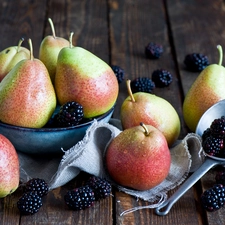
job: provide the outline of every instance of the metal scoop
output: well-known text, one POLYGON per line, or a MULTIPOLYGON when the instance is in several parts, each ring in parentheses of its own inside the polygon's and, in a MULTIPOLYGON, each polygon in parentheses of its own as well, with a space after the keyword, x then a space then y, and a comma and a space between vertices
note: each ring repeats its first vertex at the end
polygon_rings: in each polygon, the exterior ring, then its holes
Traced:
MULTIPOLYGON (((222 158, 211 156, 205 153, 206 157, 205 161, 179 188, 172 196, 154 210, 157 215, 163 216, 169 213, 170 210, 174 204, 175 203, 200 179, 203 175, 213 167, 219 165, 225 165, 225 158, 222 158)), ((201 136, 202 136, 203 132, 210 126, 213 120, 222 117, 220 116, 225 116, 225 100, 221 100, 208 109, 203 115, 199 121, 196 129, 196 133, 201 136)))

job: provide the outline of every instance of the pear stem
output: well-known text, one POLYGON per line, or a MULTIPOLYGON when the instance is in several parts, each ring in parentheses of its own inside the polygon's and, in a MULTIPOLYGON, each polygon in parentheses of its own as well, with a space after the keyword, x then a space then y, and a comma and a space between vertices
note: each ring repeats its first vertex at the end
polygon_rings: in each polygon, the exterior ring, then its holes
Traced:
POLYGON ((144 132, 147 137, 150 133, 146 125, 142 122, 139 124, 144 128, 144 132))
POLYGON ((53 37, 56 38, 55 30, 53 22, 50 17, 49 19, 48 17, 48 21, 49 21, 52 32, 53 37))
POLYGON ((71 32, 70 35, 69 39, 70 47, 71 49, 73 47, 72 40, 74 32, 71 32))
POLYGON ((217 45, 217 49, 219 50, 219 61, 218 65, 222 66, 220 65, 222 65, 223 57, 223 51, 221 45, 217 45))
POLYGON ((17 49, 17 53, 18 53, 22 43, 24 40, 24 38, 21 38, 18 43, 17 49))
POLYGON ((135 100, 132 92, 130 82, 131 84, 131 80, 128 79, 126 83, 127 88, 129 96, 130 96, 132 102, 135 102, 135 100))
POLYGON ((33 48, 31 39, 29 37, 28 41, 30 49, 30 60, 33 60, 34 59, 33 52, 33 48))

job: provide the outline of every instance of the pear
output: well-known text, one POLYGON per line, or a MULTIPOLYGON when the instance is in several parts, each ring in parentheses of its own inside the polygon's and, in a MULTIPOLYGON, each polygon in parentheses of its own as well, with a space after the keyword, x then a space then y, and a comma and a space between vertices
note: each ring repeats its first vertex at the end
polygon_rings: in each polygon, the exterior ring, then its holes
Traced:
POLYGON ((58 55, 60 51, 63 47, 68 47, 69 45, 69 41, 61 37, 57 37, 55 33, 55 30, 53 22, 50 17, 48 20, 50 24, 52 32, 52 35, 49 35, 45 37, 42 41, 40 45, 39 52, 39 59, 44 63, 48 70, 51 78, 52 82, 54 82, 55 73, 56 71, 56 67, 58 55))
POLYGON ((156 186, 162 182, 167 176, 169 172, 171 163, 171 157, 167 142, 163 134, 159 130, 154 127, 150 125, 145 125, 144 123, 140 123, 140 125, 135 127, 129 128, 123 131, 111 141, 109 145, 106 150, 105 158, 106 166, 108 172, 111 178, 118 184, 127 187, 142 191, 150 189, 156 186))
POLYGON ((166 138, 168 145, 171 146, 177 139, 180 133, 180 120, 178 115, 176 111, 172 105, 166 100, 160 97, 153 94, 142 92, 138 92, 133 94, 130 85, 130 80, 127 80, 127 87, 129 95, 122 104, 120 111, 120 116, 123 129, 126 129, 134 126, 138 126, 141 121, 146 124, 154 126, 162 132, 166 138))
POLYGON ((17 63, 14 67, 4 78, 0 84, 0 119, 2 122, 17 126, 32 128, 39 128, 44 126, 50 118, 54 111, 56 107, 56 95, 47 69, 43 63, 39 59, 35 59, 33 56, 32 44, 31 39, 29 39, 30 51, 30 59, 25 59, 17 63))
POLYGON ((183 104, 183 112, 184 120, 186 124, 191 131, 195 131, 197 124, 204 112, 214 104, 221 100, 225 98, 225 93, 224 89, 225 85, 225 68, 221 65, 223 56, 222 48, 219 44, 217 47, 219 51, 219 64, 212 64, 208 66, 201 72, 188 91, 185 97, 183 104))
POLYGON ((21 46, 21 45, 25 39, 21 38, 18 43, 18 46, 12 46, 5 49, 0 52, 0 81, 4 78, 9 71, 20 61, 24 59, 29 59, 30 57, 30 51, 26 48, 21 46))
POLYGON ((0 135, 0 198, 2 198, 12 193, 18 188, 20 175, 19 165, 19 161, 17 153, 12 143, 6 137, 1 134, 0 135))
POLYGON ((70 47, 66 47, 61 50, 59 54, 57 63, 54 87, 55 87, 57 98, 60 105, 62 105, 69 101, 73 101, 77 102, 83 106, 84 114, 84 118, 91 118, 103 114, 109 110, 115 103, 117 99, 119 88, 117 79, 113 71, 110 66, 98 57, 89 51, 81 47, 75 46, 75 48, 72 44, 72 39, 73 33, 71 33, 70 38, 70 47))

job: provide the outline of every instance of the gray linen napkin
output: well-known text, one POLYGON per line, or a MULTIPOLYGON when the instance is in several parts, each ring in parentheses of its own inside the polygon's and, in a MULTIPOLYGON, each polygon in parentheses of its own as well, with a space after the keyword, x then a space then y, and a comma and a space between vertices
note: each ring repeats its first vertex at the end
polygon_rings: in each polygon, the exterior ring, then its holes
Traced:
MULTIPOLYGON (((62 158, 57 158, 39 157, 26 154, 19 152, 20 166, 20 172, 21 182, 26 182, 32 178, 41 178, 46 180, 49 184, 50 190, 62 186, 77 176, 82 171, 83 171, 96 176, 109 178, 104 167, 104 153, 108 145, 114 137, 116 137, 121 131, 121 125, 119 120, 111 119, 110 123, 106 123, 94 121, 87 131, 86 134, 82 140, 70 149, 65 149, 62 158)), ((170 171, 166 179, 159 185, 147 191, 138 191, 119 186, 115 184, 119 190, 144 200, 152 202, 163 198, 167 198, 167 192, 182 183, 190 172, 194 171, 202 164, 204 157, 202 153, 201 139, 196 133, 189 133, 184 139, 179 141, 170 149, 172 161, 170 171)))

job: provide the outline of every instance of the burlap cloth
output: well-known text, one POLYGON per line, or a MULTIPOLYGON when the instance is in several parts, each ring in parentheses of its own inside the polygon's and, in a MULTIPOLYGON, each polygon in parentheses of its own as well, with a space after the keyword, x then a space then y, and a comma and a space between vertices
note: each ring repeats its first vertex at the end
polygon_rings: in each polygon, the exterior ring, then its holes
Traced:
MULTIPOLYGON (((40 157, 26 154, 19 152, 20 168, 20 174, 21 182, 24 183, 32 178, 41 178, 46 180, 51 190, 56 188, 62 186, 77 176, 82 171, 101 177, 105 177, 110 179, 107 175, 104 164, 104 153, 111 140, 121 132, 121 125, 119 120, 111 119, 109 123, 105 123, 94 121, 93 125, 88 129, 85 136, 82 141, 81 141, 70 149, 61 149, 64 153, 62 157, 48 157, 42 156, 40 157)), ((167 192, 182 183, 190 172, 194 172, 204 161, 204 157, 202 153, 201 139, 196 133, 190 133, 182 140, 180 140, 170 149, 172 161, 170 171, 166 179, 160 184, 154 188, 147 191, 137 191, 116 185, 119 190, 136 197, 151 202, 158 201, 158 204, 151 206, 155 207, 167 198, 167 192)))

